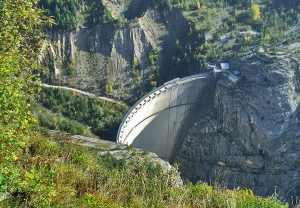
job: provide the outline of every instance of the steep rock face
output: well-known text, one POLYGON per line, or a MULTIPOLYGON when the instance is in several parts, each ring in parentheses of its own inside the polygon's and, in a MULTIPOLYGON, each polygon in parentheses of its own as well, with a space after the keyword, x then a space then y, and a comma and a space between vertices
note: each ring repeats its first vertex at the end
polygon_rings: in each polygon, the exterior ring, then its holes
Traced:
MULTIPOLYGON (((142 5, 145 11, 123 27, 118 28, 112 24, 102 24, 89 28, 81 28, 74 31, 65 31, 61 30, 49 32, 49 40, 44 48, 44 57, 50 57, 53 61, 54 74, 60 80, 61 84, 67 85, 95 93, 102 94, 107 94, 116 98, 126 100, 131 99, 138 91, 145 92, 149 90, 149 63, 148 56, 150 50, 154 47, 158 49, 159 57, 158 63, 154 63, 161 68, 165 68, 170 65, 172 49, 176 38, 180 37, 185 31, 181 28, 187 27, 187 23, 180 12, 174 9, 170 10, 163 10, 159 12, 138 2, 138 6, 142 5), (132 72, 132 65, 133 61, 139 64, 139 77, 138 80, 132 72)), ((117 5, 118 7, 111 8, 116 17, 119 13, 124 13, 122 7, 135 10, 134 4, 129 6, 123 5, 117 5)), ((113 2, 107 1, 108 6, 113 2)))
POLYGON ((113 38, 112 45, 112 50, 110 56, 112 63, 112 70, 113 68, 112 77, 112 82, 120 84, 119 90, 127 92, 134 86, 133 80, 127 78, 132 77, 131 73, 131 64, 133 60, 134 60, 140 64, 140 68, 142 77, 141 81, 143 85, 146 81, 147 77, 147 70, 149 65, 148 60, 148 54, 152 47, 152 44, 155 44, 147 30, 144 30, 139 22, 134 25, 128 28, 120 29, 116 30, 113 38))
POLYGON ((131 66, 130 65, 134 58, 140 61, 142 71, 146 70, 148 66, 147 54, 151 48, 151 40, 148 40, 144 30, 136 24, 137 25, 129 25, 124 28, 115 30, 111 25, 98 25, 92 28, 86 28, 75 31, 51 31, 49 35, 51 52, 54 59, 56 76, 63 75, 65 79, 64 82, 69 85, 82 89, 89 90, 97 90, 102 89, 102 92, 107 83, 108 75, 111 82, 115 85, 121 85, 116 89, 122 90, 124 85, 128 84, 132 84, 131 66), (75 62, 76 74, 74 77, 67 76, 67 67, 63 64, 71 59, 75 62), (123 79, 125 75, 128 79, 123 79))
POLYGON ((276 63, 265 65, 261 63, 255 66, 235 60, 231 60, 231 66, 241 69, 244 78, 234 85, 227 77, 220 74, 215 93, 213 110, 209 116, 199 119, 189 133, 176 160, 184 177, 192 181, 201 180, 211 183, 218 182, 231 188, 242 186, 253 189, 256 194, 265 196, 274 193, 275 187, 278 195, 286 197, 300 193, 300 168, 298 164, 300 157, 299 145, 300 141, 300 127, 299 84, 296 64, 290 59, 283 59, 276 63))

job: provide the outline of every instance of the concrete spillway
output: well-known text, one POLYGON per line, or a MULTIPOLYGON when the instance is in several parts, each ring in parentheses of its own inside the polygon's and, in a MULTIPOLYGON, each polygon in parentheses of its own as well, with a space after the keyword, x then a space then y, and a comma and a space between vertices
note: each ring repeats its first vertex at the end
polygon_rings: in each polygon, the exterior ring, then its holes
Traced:
POLYGON ((212 73, 204 73, 180 79, 178 78, 168 82, 147 94, 134 105, 125 116, 119 128, 117 138, 117 142, 129 145, 138 148, 146 149, 157 154, 161 158, 172 162, 180 148, 187 133, 190 128, 199 116, 204 116, 211 111, 214 95, 216 80, 212 73))

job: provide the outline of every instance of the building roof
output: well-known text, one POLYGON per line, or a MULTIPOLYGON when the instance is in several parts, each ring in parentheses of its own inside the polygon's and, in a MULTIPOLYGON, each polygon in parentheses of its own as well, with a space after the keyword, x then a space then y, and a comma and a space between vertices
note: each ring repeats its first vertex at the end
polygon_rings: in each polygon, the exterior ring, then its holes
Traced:
POLYGON ((222 70, 226 70, 229 69, 229 63, 220 63, 221 67, 222 70))

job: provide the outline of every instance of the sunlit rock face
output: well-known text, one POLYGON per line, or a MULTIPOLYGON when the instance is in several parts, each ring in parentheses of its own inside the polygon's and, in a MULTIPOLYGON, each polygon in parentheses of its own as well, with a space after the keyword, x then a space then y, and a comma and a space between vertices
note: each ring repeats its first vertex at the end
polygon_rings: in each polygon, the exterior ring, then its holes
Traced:
POLYGON ((183 177, 191 181, 203 180, 209 183, 218 182, 230 188, 241 186, 252 189, 255 193, 264 196, 274 194, 275 187, 279 195, 287 198, 300 194, 300 168, 298 164, 300 160, 300 133, 299 80, 299 72, 296 63, 291 59, 282 59, 271 64, 260 62, 252 65, 250 60, 243 61, 231 60, 231 66, 240 69, 242 73, 242 79, 234 85, 226 76, 219 75, 214 97, 212 113, 205 117, 200 117, 190 130, 175 161, 179 166, 183 177))
POLYGON ((161 78, 166 81, 170 75, 175 40, 188 32, 189 28, 187 21, 179 11, 175 9, 168 10, 168 9, 159 12, 149 7, 149 0, 146 4, 144 1, 136 0, 130 5, 125 5, 117 4, 113 1, 106 1, 108 7, 111 7, 114 17, 120 15, 129 19, 121 26, 117 26, 113 24, 100 24, 90 27, 78 26, 78 29, 70 31, 62 30, 57 30, 49 31, 49 38, 45 42, 40 59, 40 63, 45 63, 48 68, 51 68, 53 74, 58 79, 57 84, 67 85, 87 91, 100 94, 107 94, 112 97, 131 103, 135 102, 141 94, 150 90, 150 80, 149 80, 151 64, 149 60, 150 51, 155 48, 158 54, 158 59, 154 65, 159 68, 161 78), (132 68, 133 62, 138 63, 139 67, 139 72, 138 77, 133 76, 132 68), (109 91, 107 91, 107 85, 111 85, 109 91))

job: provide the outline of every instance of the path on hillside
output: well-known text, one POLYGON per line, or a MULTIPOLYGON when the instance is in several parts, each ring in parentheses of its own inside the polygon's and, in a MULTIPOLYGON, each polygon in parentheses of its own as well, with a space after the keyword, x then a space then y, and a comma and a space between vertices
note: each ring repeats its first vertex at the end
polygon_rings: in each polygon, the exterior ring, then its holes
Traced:
POLYGON ((87 92, 77 89, 69 87, 63 86, 58 86, 52 85, 41 83, 40 85, 44 87, 46 87, 59 88, 73 91, 83 94, 90 96, 97 97, 97 98, 112 102, 119 102, 115 100, 110 98, 99 96, 95 94, 87 92))

